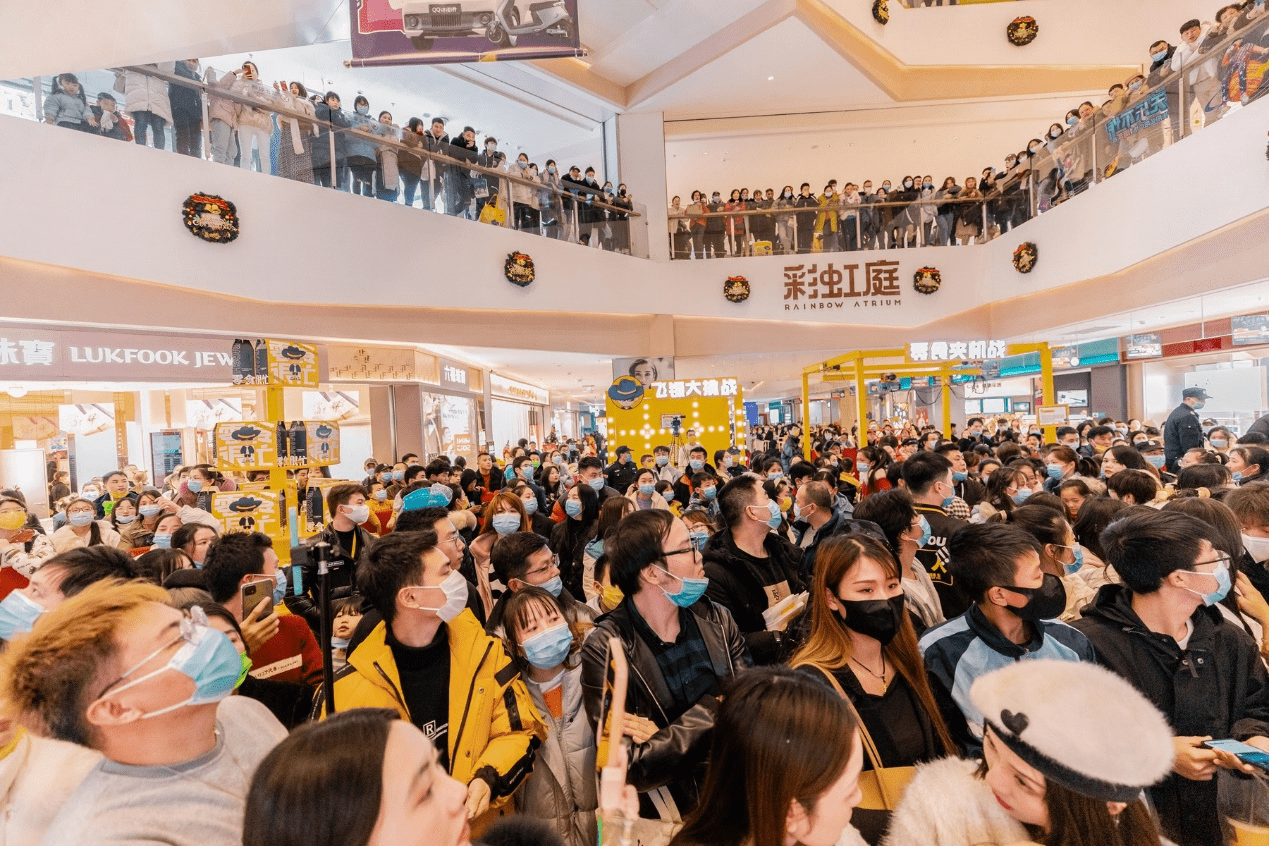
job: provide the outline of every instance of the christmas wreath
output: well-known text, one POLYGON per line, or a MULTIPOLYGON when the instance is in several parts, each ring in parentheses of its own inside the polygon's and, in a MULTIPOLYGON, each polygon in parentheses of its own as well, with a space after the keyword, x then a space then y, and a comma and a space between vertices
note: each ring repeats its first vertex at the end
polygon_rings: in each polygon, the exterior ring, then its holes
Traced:
POLYGON ((521 252, 513 252, 508 255, 504 268, 504 272, 507 280, 521 287, 526 287, 535 280, 535 270, 533 261, 529 255, 521 252))
POLYGON ((1022 16, 1015 19, 1007 25, 1007 36, 1009 41, 1016 46, 1024 46, 1032 42, 1038 34, 1038 24, 1032 16, 1022 16))
POLYGON ((182 217, 185 226, 194 235, 206 241, 214 243, 227 243, 239 236, 239 220, 234 203, 218 196, 202 194, 192 194, 183 202, 182 217))
POLYGON ((727 278, 723 288, 725 298, 734 303, 739 303, 745 301, 750 296, 751 290, 750 284, 744 276, 732 276, 727 278))
POLYGON ((1015 249, 1012 255, 1012 262, 1015 269, 1020 273, 1025 274, 1031 272, 1034 268, 1038 259, 1038 251, 1035 242, 1024 242, 1015 249))
POLYGON ((916 291, 927 295, 936 292, 941 287, 941 275, 937 268, 929 267, 920 267, 914 275, 914 287, 916 291))
POLYGON ((877 22, 883 25, 887 24, 890 18, 890 14, 888 6, 888 0, 875 0, 872 7, 872 15, 877 22))

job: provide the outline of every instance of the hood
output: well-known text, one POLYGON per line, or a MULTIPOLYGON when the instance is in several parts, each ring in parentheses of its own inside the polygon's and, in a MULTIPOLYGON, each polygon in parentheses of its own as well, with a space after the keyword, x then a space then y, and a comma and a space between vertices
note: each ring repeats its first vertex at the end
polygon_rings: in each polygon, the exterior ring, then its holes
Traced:
MULTIPOLYGON (((1166 652, 1175 658, 1177 653, 1175 641, 1170 638, 1150 631, 1140 619, 1131 606, 1132 592, 1123 584, 1107 584, 1100 588, 1093 603, 1083 608, 1082 617, 1087 620, 1096 620, 1106 625, 1145 636, 1141 639, 1155 648, 1166 652)), ((1220 611, 1215 607, 1200 606, 1191 619, 1196 628, 1190 643, 1192 647, 1209 635, 1213 626, 1219 624, 1222 618, 1220 611)))

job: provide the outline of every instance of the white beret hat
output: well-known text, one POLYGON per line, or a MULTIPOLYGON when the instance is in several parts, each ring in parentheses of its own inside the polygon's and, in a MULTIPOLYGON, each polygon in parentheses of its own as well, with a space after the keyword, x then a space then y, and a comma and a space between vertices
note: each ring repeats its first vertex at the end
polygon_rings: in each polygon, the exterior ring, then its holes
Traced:
POLYGON ((1085 796, 1106 801, 1131 802, 1143 789, 1159 782, 1171 769, 1174 757, 1172 733, 1162 713, 1125 679, 1094 664, 1054 660, 1024 660, 980 677, 971 688, 970 697, 997 738, 1022 759, 1049 779, 1085 796))

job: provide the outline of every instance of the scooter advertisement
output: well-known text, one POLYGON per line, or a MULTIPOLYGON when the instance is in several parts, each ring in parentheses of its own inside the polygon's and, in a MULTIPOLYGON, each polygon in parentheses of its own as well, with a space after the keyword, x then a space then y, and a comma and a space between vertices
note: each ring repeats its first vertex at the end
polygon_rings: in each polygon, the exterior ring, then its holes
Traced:
POLYGON ((578 30, 577 0, 411 0, 350 0, 352 66, 448 63, 519 60, 582 55, 578 30))

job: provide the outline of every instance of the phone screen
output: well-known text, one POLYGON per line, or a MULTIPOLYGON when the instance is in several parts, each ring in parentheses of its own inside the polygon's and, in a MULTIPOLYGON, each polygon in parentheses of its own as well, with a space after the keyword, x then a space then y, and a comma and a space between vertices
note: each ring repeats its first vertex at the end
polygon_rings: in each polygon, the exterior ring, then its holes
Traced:
POLYGON ((1201 745, 1211 749, 1228 752, 1235 755, 1243 762, 1269 772, 1269 753, 1245 743, 1231 739, 1207 741, 1201 745))

